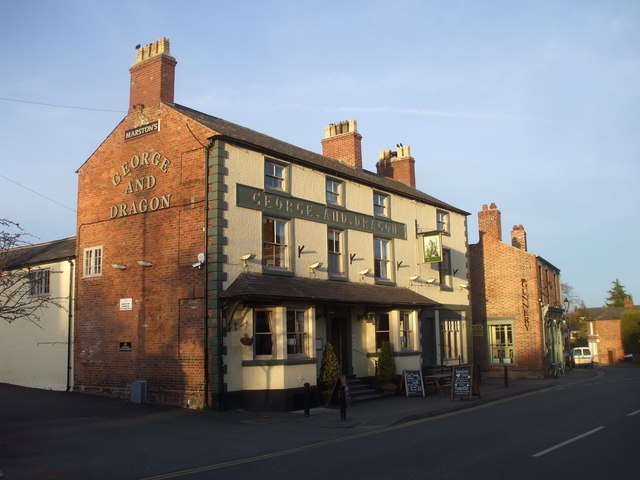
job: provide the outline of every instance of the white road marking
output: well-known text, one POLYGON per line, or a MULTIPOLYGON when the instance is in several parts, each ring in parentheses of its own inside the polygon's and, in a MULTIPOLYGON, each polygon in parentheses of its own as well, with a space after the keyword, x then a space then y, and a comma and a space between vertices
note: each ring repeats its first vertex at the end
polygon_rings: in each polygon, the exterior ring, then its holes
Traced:
POLYGON ((603 425, 592 430, 577 436, 544 450, 537 453, 532 456, 534 457, 539 457, 558 449, 578 440, 597 432, 605 428, 603 425))
POLYGON ((632 416, 637 414, 640 413, 640 410, 635 410, 637 411, 634 411, 630 413, 627 414, 627 416, 632 416))

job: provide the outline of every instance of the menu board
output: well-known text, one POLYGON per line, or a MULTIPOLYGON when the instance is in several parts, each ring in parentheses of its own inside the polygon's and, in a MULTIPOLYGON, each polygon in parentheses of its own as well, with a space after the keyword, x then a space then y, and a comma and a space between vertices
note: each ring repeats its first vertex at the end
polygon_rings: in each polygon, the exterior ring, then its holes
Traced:
POLYGON ((425 396, 424 386, 422 374, 421 370, 404 370, 403 372, 405 392, 407 397, 412 396, 425 396))
POLYGON ((451 396, 452 400, 456 397, 467 397, 471 398, 472 394, 473 376, 473 365, 460 365, 453 368, 453 382, 451 390, 451 396))

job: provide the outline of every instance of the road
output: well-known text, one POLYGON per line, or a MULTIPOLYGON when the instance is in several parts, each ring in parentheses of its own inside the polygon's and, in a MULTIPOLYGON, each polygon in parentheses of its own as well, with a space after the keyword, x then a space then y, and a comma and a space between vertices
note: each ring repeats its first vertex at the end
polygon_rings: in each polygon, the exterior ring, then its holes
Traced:
POLYGON ((178 479, 199 480, 206 479, 293 478, 318 479, 354 477, 372 479, 382 478, 503 479, 578 478, 582 480, 600 478, 640 478, 640 458, 634 441, 640 428, 640 368, 602 368, 596 378, 450 413, 383 428, 309 428, 293 423, 238 423, 232 416, 209 415, 171 409, 146 409, 132 416, 109 412, 104 414, 43 421, 21 421, 2 426, 0 434, 0 469, 5 471, 5 480, 50 478, 61 479, 120 479, 145 480, 178 479))

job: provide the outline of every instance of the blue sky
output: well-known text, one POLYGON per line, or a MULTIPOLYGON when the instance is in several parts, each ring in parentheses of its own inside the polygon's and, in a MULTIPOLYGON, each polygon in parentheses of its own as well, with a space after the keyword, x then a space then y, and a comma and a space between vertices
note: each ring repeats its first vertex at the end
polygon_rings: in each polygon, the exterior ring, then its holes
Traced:
POLYGON ((3 50, 0 83, 0 216, 17 221, 40 242, 75 235, 76 171, 125 115, 129 96, 129 67, 135 62, 135 46, 168 37, 177 62, 175 101, 319 153, 325 125, 356 118, 363 141, 364 168, 375 170, 378 151, 408 144, 416 161, 417 187, 469 213, 469 243, 477 243, 477 212, 494 201, 502 212, 503 239, 509 242, 512 225, 524 225, 530 250, 562 270, 562 279, 591 307, 602 305, 613 280, 617 278, 640 303, 640 258, 636 245, 640 236, 640 1, 374 1, 146 1, 0 1, 0 44, 3 50))

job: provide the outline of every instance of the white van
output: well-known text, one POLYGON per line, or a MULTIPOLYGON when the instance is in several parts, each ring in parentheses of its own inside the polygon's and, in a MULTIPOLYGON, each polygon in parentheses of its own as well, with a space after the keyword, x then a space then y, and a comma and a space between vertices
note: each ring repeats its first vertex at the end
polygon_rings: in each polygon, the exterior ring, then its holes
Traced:
POLYGON ((576 367, 585 367, 593 368, 593 356, 589 347, 577 347, 572 349, 571 355, 573 364, 576 367))

